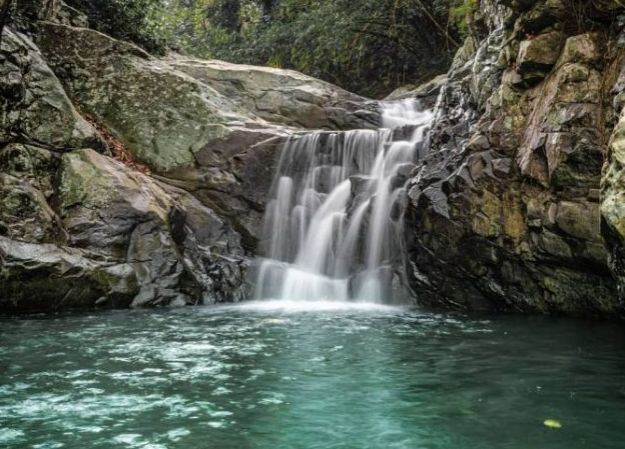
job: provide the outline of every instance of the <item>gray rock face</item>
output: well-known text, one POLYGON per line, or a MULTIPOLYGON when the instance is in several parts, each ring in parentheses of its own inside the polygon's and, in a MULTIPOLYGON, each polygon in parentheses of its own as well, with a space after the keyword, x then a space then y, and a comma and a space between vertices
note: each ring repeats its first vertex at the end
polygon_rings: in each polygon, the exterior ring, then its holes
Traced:
MULTIPOLYGON (((7 293, 0 301, 0 308, 23 310, 42 310, 60 307, 101 305, 113 307, 124 306, 183 305, 238 300, 245 294, 244 273, 246 266, 245 253, 240 244, 240 236, 212 211, 186 192, 160 183, 141 173, 132 170, 119 162, 88 149, 64 154, 59 163, 56 212, 49 206, 41 193, 28 182, 20 184, 18 177, 2 174, 1 182, 13 189, 3 197, 4 203, 21 200, 20 206, 9 205, 3 208, 3 219, 8 229, 0 243, 0 288, 7 293), (20 221, 4 215, 11 211, 21 211, 20 221)), ((21 151, 46 151, 29 148, 21 151)))
MULTIPOLYGON (((244 294, 246 261, 239 234, 229 224, 184 190, 159 182, 95 151, 77 149, 91 147, 108 154, 107 146, 93 127, 81 117, 36 46, 25 37, 6 30, 2 42, 0 84, 2 91, 0 141, 12 143, 2 145, 0 152, 0 253, 0 311, 35 311, 69 307, 111 307, 196 304, 240 299, 244 294)), ((164 164, 175 163, 187 157, 183 154, 163 157, 164 164)), ((194 88, 198 83, 181 74, 182 79, 194 88)), ((203 104, 202 95, 196 95, 198 104, 203 104)), ((110 46, 101 51, 118 51, 110 46)), ((128 51, 124 44, 115 43, 128 51)))
POLYGON ((625 71, 622 66, 611 92, 614 96, 613 104, 616 121, 614 131, 609 142, 607 160, 603 170, 601 198, 602 231, 608 245, 610 255, 609 260, 611 269, 618 281, 620 298, 625 302, 625 172, 623 168, 625 161, 625 117, 622 112, 624 104, 622 100, 625 90, 625 71))
POLYGON ((379 116, 375 102, 368 102, 363 98, 330 84, 295 71, 263 67, 235 64, 219 61, 205 61, 177 56, 170 58, 170 64, 179 70, 212 87, 223 95, 243 105, 259 117, 271 122, 309 129, 330 129, 375 128, 379 127, 379 116))
POLYGON ((448 80, 446 75, 440 75, 425 83, 419 86, 407 86, 398 88, 384 99, 387 101, 393 101, 411 98, 415 98, 419 100, 425 108, 434 108, 439 95, 448 80))
POLYGON ((96 31, 48 23, 40 24, 41 32, 37 41, 47 61, 61 78, 72 100, 85 112, 92 115, 123 141, 138 160, 147 164, 156 172, 162 174, 180 168, 194 167, 196 153, 209 146, 214 151, 235 132, 244 132, 247 127, 261 127, 263 123, 241 109, 214 90, 173 69, 166 64, 150 57, 134 45, 115 40, 96 31))
POLYGON ((214 213, 185 191, 162 185, 143 174, 130 171, 122 164, 91 151, 87 150, 64 156, 61 168, 59 192, 59 209, 73 247, 88 248, 110 256, 125 259, 127 263, 136 264, 136 275, 140 291, 132 305, 142 305, 170 297, 190 303, 198 302, 198 296, 205 303, 240 299, 244 293, 243 284, 245 261, 239 235, 214 213), (188 297, 180 294, 184 291, 188 297))
POLYGON ((622 315, 625 309, 616 293, 617 285, 608 267, 608 254, 601 235, 599 193, 606 141, 611 129, 602 121, 607 109, 601 91, 610 63, 604 57, 602 36, 590 33, 563 35, 569 15, 554 7, 554 2, 535 2, 520 9, 518 2, 508 9, 493 1, 482 1, 484 38, 471 37, 456 58, 442 92, 430 153, 410 184, 410 203, 407 224, 413 287, 422 303, 466 310, 515 311, 613 316, 622 315))
POLYGON ((5 29, 0 49, 0 142, 15 141, 53 147, 61 151, 65 149, 91 147, 101 148, 102 144, 92 127, 78 113, 66 94, 60 82, 44 61, 37 48, 26 36, 5 29))
POLYGON ((535 38, 521 41, 519 45, 519 51, 516 62, 517 69, 518 81, 531 85, 541 81, 555 64, 559 57, 564 43, 566 39, 566 35, 558 30, 538 35, 535 38))
POLYGON ((97 255, 67 247, 50 244, 36 244, 15 240, 0 236, 0 284, 3 294, 0 300, 0 311, 5 312, 32 312, 56 310, 61 308, 84 307, 93 307, 101 301, 107 301, 111 306, 122 307, 128 306, 132 297, 132 290, 136 290, 132 267, 112 261, 98 259, 97 255))

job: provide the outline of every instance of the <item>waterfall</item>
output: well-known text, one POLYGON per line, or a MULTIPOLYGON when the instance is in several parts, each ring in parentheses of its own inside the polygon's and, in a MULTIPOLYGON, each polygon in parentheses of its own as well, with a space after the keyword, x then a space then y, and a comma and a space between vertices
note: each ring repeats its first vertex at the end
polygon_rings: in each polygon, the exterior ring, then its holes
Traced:
POLYGON ((405 185, 423 146, 425 133, 432 119, 432 111, 420 109, 415 99, 381 103, 383 114, 383 128, 378 130, 355 130, 342 132, 314 131, 292 135, 285 144, 275 177, 270 200, 265 213, 262 248, 264 257, 258 261, 256 277, 256 298, 296 301, 340 301, 395 302, 404 294, 402 276, 404 264, 403 217, 405 206, 405 185))

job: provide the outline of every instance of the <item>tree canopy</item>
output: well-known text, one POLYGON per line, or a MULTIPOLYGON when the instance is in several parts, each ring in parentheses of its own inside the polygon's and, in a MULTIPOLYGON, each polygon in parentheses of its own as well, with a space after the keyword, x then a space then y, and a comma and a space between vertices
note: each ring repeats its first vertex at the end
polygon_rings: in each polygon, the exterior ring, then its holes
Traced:
POLYGON ((117 37, 132 40, 153 52, 162 52, 166 46, 200 57, 221 59, 229 61, 295 69, 365 95, 380 96, 401 85, 419 81, 444 70, 462 38, 465 14, 475 0, 68 0, 71 5, 88 13, 94 27, 117 37))

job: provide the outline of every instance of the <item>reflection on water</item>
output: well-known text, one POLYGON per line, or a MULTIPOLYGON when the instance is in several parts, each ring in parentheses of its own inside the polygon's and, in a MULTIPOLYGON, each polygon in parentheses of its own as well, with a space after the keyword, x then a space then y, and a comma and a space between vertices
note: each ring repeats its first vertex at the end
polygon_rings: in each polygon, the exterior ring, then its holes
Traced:
POLYGON ((0 320, 0 448, 51 448, 350 449, 529 449, 623 448, 625 435, 625 329, 622 325, 536 318, 475 319, 381 306, 340 307, 335 303, 306 304, 307 310, 282 303, 252 303, 248 305, 161 311, 116 312, 0 320), (546 418, 559 419, 564 427, 553 431, 542 424, 546 418))

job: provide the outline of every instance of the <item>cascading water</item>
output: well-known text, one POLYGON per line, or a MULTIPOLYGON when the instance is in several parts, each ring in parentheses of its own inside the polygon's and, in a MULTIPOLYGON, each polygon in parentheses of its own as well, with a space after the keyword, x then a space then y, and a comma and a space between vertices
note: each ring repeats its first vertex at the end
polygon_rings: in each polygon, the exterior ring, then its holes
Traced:
POLYGON ((256 293, 257 299, 277 299, 293 301, 347 301, 394 302, 403 294, 400 279, 404 264, 403 231, 402 227, 407 177, 413 167, 432 117, 432 112, 420 110, 416 100, 382 103, 384 128, 379 130, 357 130, 342 132, 316 131, 292 136, 285 144, 265 216, 263 249, 265 258, 259 260, 256 293))

